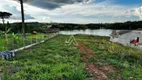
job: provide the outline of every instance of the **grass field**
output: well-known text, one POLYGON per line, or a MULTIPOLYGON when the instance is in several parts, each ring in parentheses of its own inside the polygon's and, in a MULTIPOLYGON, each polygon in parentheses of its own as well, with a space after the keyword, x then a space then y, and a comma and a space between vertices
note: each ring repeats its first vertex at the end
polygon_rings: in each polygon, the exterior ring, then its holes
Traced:
POLYGON ((92 51, 91 56, 88 57, 85 53, 81 53, 81 51, 77 47, 73 45, 69 46, 65 44, 65 40, 70 37, 61 35, 53 39, 46 41, 45 43, 23 51, 16 54, 16 57, 8 61, 2 60, 0 60, 0 75, 2 79, 7 80, 86 80, 92 77, 97 77, 100 75, 97 75, 96 71, 104 73, 106 79, 104 80, 115 80, 119 79, 124 80, 142 80, 142 52, 141 50, 137 50, 129 47, 123 46, 119 44, 110 42, 108 37, 101 37, 82 35, 76 35, 75 37, 78 43, 84 45, 87 49, 92 51), (88 72, 86 66, 88 64, 95 65, 95 74, 93 73, 88 72), (110 66, 116 69, 113 70, 115 71, 109 72, 103 71, 103 67, 107 67, 105 66, 110 66), (87 57, 83 57, 85 54, 87 57), (82 59, 87 59, 87 62, 86 60, 82 59))
MULTIPOLYGON (((83 42, 85 44, 90 48, 96 52, 94 53, 98 56, 97 57, 93 57, 89 58, 89 62, 94 63, 98 65, 109 65, 107 64, 114 66, 118 71, 119 69, 119 74, 121 75, 121 79, 124 80, 142 80, 142 50, 137 50, 130 47, 123 46, 123 45, 111 42, 110 42, 108 37, 99 37, 89 36, 79 35, 75 37, 77 38, 79 42, 83 42)), ((115 79, 116 78, 112 79, 111 78, 113 78, 111 74, 110 77, 110 78, 111 80, 117 80, 115 79)), ((117 76, 113 76, 115 77, 117 76)))

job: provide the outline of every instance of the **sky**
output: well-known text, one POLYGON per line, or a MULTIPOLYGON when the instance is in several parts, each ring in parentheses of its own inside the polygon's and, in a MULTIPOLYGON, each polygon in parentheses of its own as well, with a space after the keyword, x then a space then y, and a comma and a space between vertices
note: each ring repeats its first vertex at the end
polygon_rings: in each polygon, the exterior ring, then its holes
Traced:
MULTIPOLYGON (((111 23, 118 22, 133 21, 137 21, 142 20, 142 0, 22 0, 24 1, 24 5, 25 17, 26 22, 51 22, 70 23, 93 23, 111 23)), ((13 15, 8 19, 5 21, 14 22, 21 22, 21 14, 20 3, 17 1, 19 0, 0 0, 0 11, 4 11, 12 13, 13 15)), ((1 19, 0 22, 2 22, 1 19)))

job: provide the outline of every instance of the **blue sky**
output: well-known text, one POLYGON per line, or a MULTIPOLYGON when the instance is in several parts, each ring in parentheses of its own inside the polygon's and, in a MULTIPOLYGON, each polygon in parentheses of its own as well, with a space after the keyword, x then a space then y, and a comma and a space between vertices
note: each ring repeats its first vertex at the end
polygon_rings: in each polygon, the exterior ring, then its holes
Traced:
MULTIPOLYGON (((71 23, 109 23, 118 22, 133 21, 137 21, 142 20, 142 0, 24 0, 25 4, 24 5, 25 14, 25 18, 27 22, 31 21, 46 22, 54 22, 71 23)), ((20 5, 16 0, 0 0, 0 11, 5 11, 9 12, 13 14, 9 20, 6 21, 13 22, 21 22, 20 5)), ((1 23, 1 19, 0 21, 1 23)))
POLYGON ((106 1, 112 2, 112 4, 121 5, 129 6, 130 4, 130 6, 133 5, 142 5, 142 0, 97 0, 92 3, 98 3, 106 1))
POLYGON ((130 6, 133 5, 140 5, 141 7, 142 3, 142 0, 114 0, 114 3, 117 4, 130 6))

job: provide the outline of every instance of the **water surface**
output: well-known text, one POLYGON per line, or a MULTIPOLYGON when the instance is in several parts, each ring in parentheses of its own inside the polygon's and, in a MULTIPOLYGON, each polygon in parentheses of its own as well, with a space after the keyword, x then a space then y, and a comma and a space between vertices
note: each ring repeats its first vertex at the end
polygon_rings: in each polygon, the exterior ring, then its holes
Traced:
POLYGON ((65 31, 61 31, 58 33, 66 35, 71 35, 82 34, 91 35, 104 36, 110 36, 110 35, 112 32, 112 30, 108 29, 101 29, 93 30, 88 29, 84 30, 79 30, 65 31))

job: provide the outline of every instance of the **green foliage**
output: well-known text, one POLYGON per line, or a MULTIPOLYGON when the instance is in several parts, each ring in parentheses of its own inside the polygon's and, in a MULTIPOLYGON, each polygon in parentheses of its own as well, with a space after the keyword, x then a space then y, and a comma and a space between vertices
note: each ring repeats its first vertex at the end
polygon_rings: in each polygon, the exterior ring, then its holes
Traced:
POLYGON ((12 37, 16 40, 18 40, 19 37, 17 36, 13 33, 12 32, 12 37))
POLYGON ((86 73, 84 69, 83 64, 81 61, 81 60, 80 56, 76 47, 72 46, 68 47, 65 45, 63 40, 67 39, 66 38, 66 36, 61 36, 54 39, 48 41, 43 44, 39 45, 27 50, 22 51, 22 52, 17 53, 16 57, 12 59, 9 61, 0 61, 0 64, 7 64, 11 65, 10 70, 8 68, 7 70, 12 73, 10 74, 8 74, 9 79, 12 80, 85 80, 86 78, 86 73), (70 55, 70 53, 74 53, 74 55, 70 55))
POLYGON ((17 36, 13 33, 12 32, 12 37, 14 41, 14 43, 18 43, 20 40, 18 36, 17 36))

